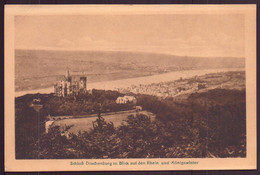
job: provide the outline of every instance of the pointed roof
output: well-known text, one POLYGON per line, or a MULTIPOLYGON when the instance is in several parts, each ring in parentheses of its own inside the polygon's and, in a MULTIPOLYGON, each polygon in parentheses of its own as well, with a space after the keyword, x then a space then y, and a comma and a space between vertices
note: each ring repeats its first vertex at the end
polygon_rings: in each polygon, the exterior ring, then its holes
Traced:
POLYGON ((70 77, 70 73, 68 68, 66 74, 66 78, 69 78, 70 77))
POLYGON ((67 77, 66 76, 61 76, 63 77, 59 79, 62 81, 67 81, 67 77))

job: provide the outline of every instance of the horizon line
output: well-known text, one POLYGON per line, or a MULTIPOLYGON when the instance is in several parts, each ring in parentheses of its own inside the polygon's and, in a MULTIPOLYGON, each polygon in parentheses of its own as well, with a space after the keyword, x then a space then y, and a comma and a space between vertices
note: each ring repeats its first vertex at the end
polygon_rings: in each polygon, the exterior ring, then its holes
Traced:
POLYGON ((31 51, 58 51, 73 52, 77 52, 75 51, 82 52, 117 52, 134 53, 144 53, 149 54, 166 55, 170 56, 185 57, 202 58, 244 58, 245 60, 245 56, 201 56, 183 55, 175 54, 171 53, 159 52, 143 51, 119 50, 96 50, 78 49, 73 49, 75 50, 69 49, 62 49, 64 48, 59 49, 55 48, 57 49, 49 48, 51 49, 45 48, 14 48, 14 50, 31 51))

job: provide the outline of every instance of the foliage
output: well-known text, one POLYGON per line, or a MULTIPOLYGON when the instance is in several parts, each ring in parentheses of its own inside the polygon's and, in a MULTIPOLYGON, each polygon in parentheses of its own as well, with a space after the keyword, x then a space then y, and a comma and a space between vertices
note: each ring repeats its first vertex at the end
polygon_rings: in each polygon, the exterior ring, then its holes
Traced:
POLYGON ((134 104, 116 104, 116 99, 121 95, 119 92, 115 91, 111 91, 97 90, 93 89, 92 94, 88 93, 76 95, 77 96, 59 97, 53 96, 48 99, 44 104, 45 109, 49 114, 53 116, 62 115, 81 115, 92 114, 97 112, 96 109, 98 105, 102 105, 101 111, 104 112, 113 112, 123 110, 127 110, 132 109, 133 105, 134 104))
MULTIPOLYGON (((25 104, 17 103, 16 116, 16 122, 17 126, 16 133, 16 141, 20 141, 16 146, 16 153, 18 158, 40 158, 44 159, 63 158, 175 158, 198 157, 246 157, 246 124, 245 101, 245 91, 216 89, 206 92, 193 94, 185 101, 176 102, 171 99, 159 99, 155 97, 146 95, 137 95, 138 104, 147 110, 156 114, 157 118, 153 122, 148 116, 141 114, 132 115, 120 126, 115 128, 113 123, 108 123, 102 117, 100 112, 104 109, 102 105, 103 95, 100 91, 94 92, 94 97, 101 100, 92 107, 98 115, 98 119, 93 124, 93 128, 90 132, 78 133, 77 135, 68 133, 68 129, 62 133, 58 128, 54 127, 47 133, 37 134, 35 126, 36 118, 31 117, 27 119, 26 116, 36 116, 35 112, 25 104), (28 122, 33 127, 29 129, 23 126, 29 126, 28 122)), ((84 100, 89 102, 92 96, 88 94, 90 99, 86 99, 81 96, 76 98, 84 104, 84 100)), ((109 95, 105 95, 105 99, 115 99, 117 96, 109 95)), ((45 103, 55 99, 52 96, 49 100, 46 96, 45 103)), ((40 111, 43 116, 45 111, 40 111)), ((65 100, 67 104, 69 101, 65 100)))
MULTIPOLYGON (((41 134, 44 130, 44 120, 42 116, 44 115, 44 111, 38 112, 37 112, 31 107, 30 107, 28 103, 24 102, 17 102, 15 105, 15 133, 16 153, 16 158, 32 158, 32 152, 35 148, 35 143, 41 134)), ((26 99, 29 96, 25 96, 26 99)))

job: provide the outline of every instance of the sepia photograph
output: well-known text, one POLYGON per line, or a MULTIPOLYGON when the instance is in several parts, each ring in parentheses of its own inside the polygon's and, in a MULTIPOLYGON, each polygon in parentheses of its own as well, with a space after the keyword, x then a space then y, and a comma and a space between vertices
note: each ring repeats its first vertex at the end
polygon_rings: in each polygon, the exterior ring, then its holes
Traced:
POLYGON ((13 108, 13 112, 4 118, 14 129, 6 129, 9 139, 6 144, 13 143, 11 147, 13 154, 6 153, 7 160, 11 157, 17 161, 51 161, 68 160, 66 166, 74 169, 79 167, 88 170, 100 165, 105 169, 126 167, 120 170, 137 169, 144 165, 143 170, 155 169, 156 165, 160 169, 174 169, 179 166, 189 169, 206 169, 199 160, 210 161, 218 160, 219 168, 226 168, 223 160, 250 160, 245 168, 253 168, 257 163, 253 161, 256 156, 256 128, 253 124, 256 119, 256 103, 249 98, 255 98, 255 64, 256 60, 255 53, 250 51, 256 49, 253 40, 248 40, 256 29, 250 30, 257 23, 251 18, 255 12, 255 6, 233 6, 229 8, 221 6, 196 7, 192 6, 177 8, 171 5, 158 7, 136 6, 97 6, 61 7, 55 12, 53 7, 45 6, 41 8, 33 6, 9 8, 12 13, 10 23, 12 36, 6 44, 11 47, 8 53, 13 56, 12 61, 7 61, 6 65, 11 67, 7 73, 10 78, 6 79, 9 83, 6 99, 10 100, 7 107, 13 108))

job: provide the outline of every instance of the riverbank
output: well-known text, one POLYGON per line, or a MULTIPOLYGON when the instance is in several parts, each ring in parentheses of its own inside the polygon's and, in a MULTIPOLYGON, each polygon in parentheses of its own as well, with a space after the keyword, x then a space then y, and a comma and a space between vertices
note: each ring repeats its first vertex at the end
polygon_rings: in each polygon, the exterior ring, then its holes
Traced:
MULTIPOLYGON (((140 85, 140 84, 144 85, 163 82, 172 81, 176 80, 180 78, 190 78, 194 76, 199 76, 204 75, 210 73, 215 73, 233 71, 242 71, 245 69, 243 68, 226 68, 224 69, 212 69, 194 70, 176 71, 167 73, 141 77, 124 79, 109 81, 105 81, 92 83, 88 83, 87 85, 87 89, 96 89, 113 90, 117 90, 121 88, 125 88, 129 87, 133 85, 140 85)), ((41 94, 47 93, 51 93, 55 92, 53 87, 48 87, 50 88, 36 89, 35 90, 19 91, 15 92, 15 97, 18 97, 27 94, 43 93, 41 94)))

